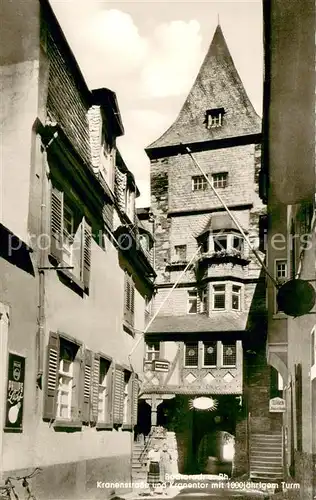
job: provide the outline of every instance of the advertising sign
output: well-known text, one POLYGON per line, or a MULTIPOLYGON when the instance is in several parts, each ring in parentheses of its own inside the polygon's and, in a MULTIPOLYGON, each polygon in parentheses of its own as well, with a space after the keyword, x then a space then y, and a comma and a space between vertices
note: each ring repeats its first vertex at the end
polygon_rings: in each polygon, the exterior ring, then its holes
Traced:
POLYGON ((162 372, 168 372, 169 370, 169 365, 170 365, 169 361, 163 360, 153 360, 152 365, 152 369, 153 371, 162 372))
POLYGON ((284 399, 276 397, 277 398, 270 399, 269 404, 269 411, 272 412, 276 412, 281 413, 286 411, 286 403, 284 399))
POLYGON ((24 390, 25 368, 25 358, 9 352, 8 365, 8 379, 5 409, 5 431, 12 432, 22 432, 23 411, 24 399, 24 390))

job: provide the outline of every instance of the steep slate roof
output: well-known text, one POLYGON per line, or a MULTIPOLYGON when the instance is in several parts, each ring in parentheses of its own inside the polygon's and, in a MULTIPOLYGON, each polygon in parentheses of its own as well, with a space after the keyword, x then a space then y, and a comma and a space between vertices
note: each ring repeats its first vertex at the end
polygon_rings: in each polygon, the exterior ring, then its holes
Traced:
POLYGON ((248 317, 248 313, 244 312, 234 312, 230 313, 223 313, 215 314, 211 317, 201 314, 177 316, 158 316, 153 322, 145 336, 147 337, 151 334, 164 333, 183 333, 206 332, 233 332, 246 330, 246 326, 248 317))
POLYGON ((220 26, 218 25, 209 49, 197 77, 185 102, 175 122, 162 136, 146 148, 147 150, 167 146, 177 145, 181 141, 185 143, 190 143, 261 133, 261 120, 255 111, 247 95, 241 80, 235 67, 220 26), (224 107, 225 113, 222 127, 206 129, 205 114, 206 110, 224 107))

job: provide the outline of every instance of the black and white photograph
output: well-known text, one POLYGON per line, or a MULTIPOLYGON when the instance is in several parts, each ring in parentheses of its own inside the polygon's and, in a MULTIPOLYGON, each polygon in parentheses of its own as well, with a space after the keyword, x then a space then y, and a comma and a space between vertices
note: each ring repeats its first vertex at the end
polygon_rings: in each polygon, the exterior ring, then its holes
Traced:
POLYGON ((0 0, 0 119, 0 500, 316 500, 316 0, 0 0))

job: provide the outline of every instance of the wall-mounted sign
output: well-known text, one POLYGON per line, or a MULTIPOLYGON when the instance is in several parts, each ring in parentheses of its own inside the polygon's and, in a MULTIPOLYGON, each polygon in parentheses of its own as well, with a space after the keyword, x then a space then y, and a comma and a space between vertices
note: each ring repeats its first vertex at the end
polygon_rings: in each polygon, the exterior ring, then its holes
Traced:
POLYGON ((170 364, 169 361, 161 360, 153 360, 152 363, 152 369, 153 371, 162 372, 168 372, 170 364))
POLYGON ((286 410, 286 402, 284 399, 276 397, 277 398, 270 399, 269 404, 269 412, 278 412, 278 413, 287 411, 286 410))
POLYGON ((23 411, 24 399, 24 390, 25 368, 25 358, 11 353, 9 353, 8 362, 8 379, 5 410, 5 431, 22 432, 23 411))
POLYGON ((191 409, 204 410, 211 411, 216 409, 218 405, 218 401, 214 399, 211 397, 198 397, 189 401, 189 408, 191 409))

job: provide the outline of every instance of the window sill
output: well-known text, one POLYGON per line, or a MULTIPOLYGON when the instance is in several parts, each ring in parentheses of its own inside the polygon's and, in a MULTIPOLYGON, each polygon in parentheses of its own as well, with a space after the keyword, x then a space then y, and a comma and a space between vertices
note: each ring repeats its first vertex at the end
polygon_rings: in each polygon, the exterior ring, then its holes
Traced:
POLYGON ((129 424, 123 424, 121 428, 123 432, 124 431, 127 431, 132 432, 133 430, 133 426, 129 424))
POLYGON ((281 312, 277 313, 274 313, 272 317, 275 320, 287 319, 288 317, 285 313, 281 312))
POLYGON ((53 425, 54 430, 58 432, 77 432, 82 430, 82 422, 78 420, 70 421, 72 420, 55 420, 54 424, 53 425))
POLYGON ((97 422, 96 429, 97 431, 108 430, 113 430, 113 425, 112 423, 100 422, 98 424, 97 422))
POLYGON ((86 293, 84 294, 89 294, 89 289, 86 288, 81 280, 74 275, 70 270, 66 269, 57 269, 58 274, 62 276, 69 286, 73 289, 78 293, 78 292, 81 294, 86 293))

